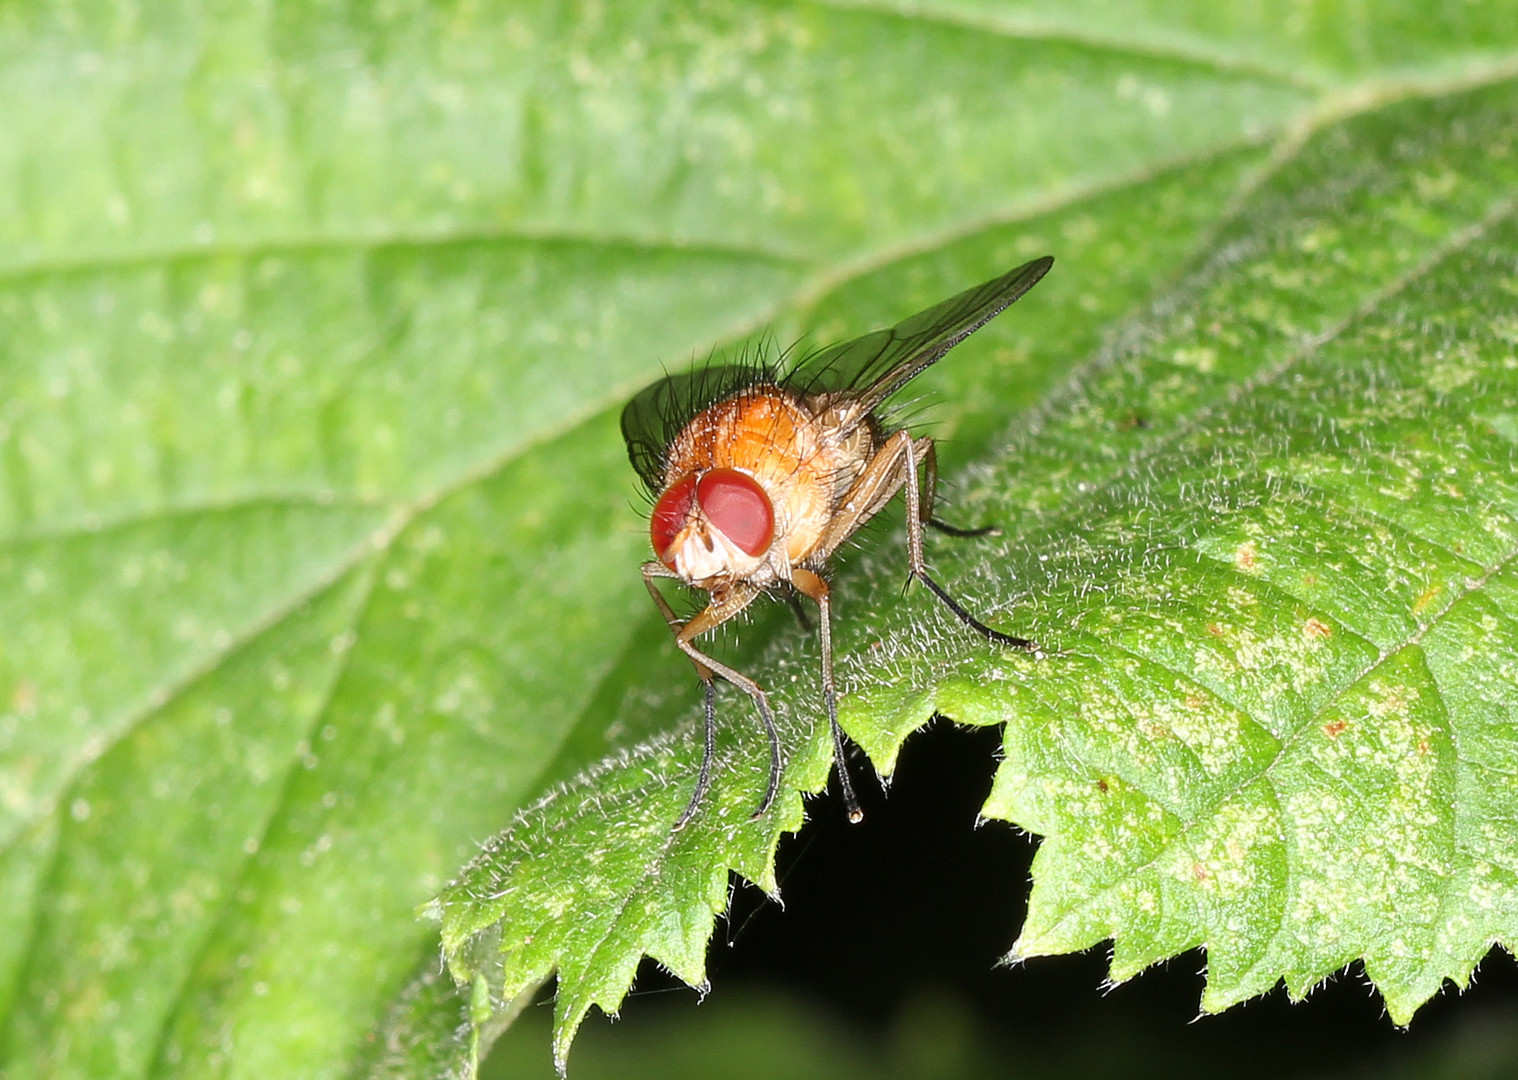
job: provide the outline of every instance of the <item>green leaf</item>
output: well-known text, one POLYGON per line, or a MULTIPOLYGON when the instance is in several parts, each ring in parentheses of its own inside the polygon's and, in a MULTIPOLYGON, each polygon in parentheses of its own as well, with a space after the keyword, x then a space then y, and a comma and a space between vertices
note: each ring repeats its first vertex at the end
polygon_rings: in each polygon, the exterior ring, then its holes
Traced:
MULTIPOLYGON (((441 1063, 460 1045, 447 1035, 481 1000, 411 979, 437 939, 413 914, 510 814, 613 750, 680 757, 656 778, 666 802, 688 791, 693 690, 635 576, 644 542, 614 421, 619 403, 660 371, 761 327, 839 337, 904 315, 1034 253, 1057 253, 1060 277, 933 373, 949 469, 970 459, 1183 264, 1268 169, 1295 161, 1303 132, 1407 92, 1439 100, 1513 70, 1506 3, 1385 7, 1372 19, 1325 13, 1274 30, 1269 11, 1207 5, 1123 17, 1072 8, 651 5, 411 3, 377 7, 11 5, 0 12, 0 719, 0 888, 11 928, 0 942, 0 1057, 14 1076, 339 1076, 441 1063)), ((724 769, 710 812, 731 808, 736 855, 688 863, 685 903, 658 907, 673 966, 693 977, 729 863, 764 881, 772 839, 739 820, 754 800, 753 733, 725 694, 724 769)), ((840 585, 841 649, 925 639, 887 621, 930 609, 895 606, 896 542, 885 535, 840 585)), ((826 762, 810 732, 812 669, 792 630, 762 620, 743 638, 743 663, 777 685, 787 668, 759 655, 772 634, 799 677, 788 707, 795 785, 820 784, 826 762)), ((887 664, 856 671, 850 730, 885 763, 891 741, 867 695, 950 693, 938 674, 883 689, 887 664)), ((1445 173, 1429 168, 1406 229, 1434 244, 1480 217, 1435 214, 1445 173)), ((618 953, 568 999, 614 1003, 618 953)), ((1400 269, 1401 249, 1360 271, 1371 288, 1400 269)), ((1038 504, 1053 514, 1064 474, 1053 464, 1038 504)), ((976 574, 940 546, 934 557, 961 584, 976 574)), ((1511 414, 1491 405, 1490 430, 1512 433, 1511 414)))
MULTIPOLYGON (((1502 426, 1518 407, 1518 340, 1511 312, 1518 285, 1516 85, 1471 94, 1390 107, 1319 131, 1257 189, 1186 280, 1048 400, 1032 427, 964 478, 966 519, 1001 521, 1009 540, 933 550, 944 576, 1002 627, 1045 643, 1041 658, 994 652, 935 610, 929 597, 895 604, 903 558, 882 543, 836 588, 850 606, 839 632, 847 731, 888 775, 903 738, 938 712, 971 724, 1006 724, 1005 760, 985 812, 1042 834, 1030 912, 1012 958, 1079 950, 1112 938, 1114 981, 1199 944, 1209 955, 1204 1009, 1216 1010, 1284 983, 1294 998, 1359 959, 1401 1024, 1448 978, 1463 984, 1491 944, 1518 942, 1518 864, 1512 860, 1518 656, 1518 446, 1502 426)), ((606 763, 522 812, 433 906, 456 979, 486 973, 507 999, 557 972, 555 1051, 561 1063, 588 1008, 616 1009, 644 953, 692 985, 704 984, 704 949, 733 871, 773 893, 773 846, 804 819, 799 796, 822 788, 830 763, 811 650, 785 640, 751 666, 772 689, 790 759, 777 809, 761 821, 748 819, 765 773, 756 725, 731 721, 706 809, 684 832, 671 833, 700 757, 695 723, 606 763)))

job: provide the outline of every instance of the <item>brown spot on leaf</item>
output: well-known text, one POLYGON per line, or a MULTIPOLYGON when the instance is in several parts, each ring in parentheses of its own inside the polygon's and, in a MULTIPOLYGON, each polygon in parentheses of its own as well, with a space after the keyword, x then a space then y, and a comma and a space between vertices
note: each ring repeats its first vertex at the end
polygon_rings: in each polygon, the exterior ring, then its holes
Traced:
POLYGON ((11 710, 22 715, 28 715, 34 712, 37 704, 37 689, 35 684, 28 680, 21 680, 14 686, 10 701, 11 710))
POLYGON ((1336 738, 1349 726, 1346 721, 1339 720, 1323 725, 1322 730, 1331 738, 1336 738))
POLYGON ((1415 616, 1421 614, 1443 591, 1443 584, 1433 583, 1426 587, 1413 604, 1412 612, 1415 616))

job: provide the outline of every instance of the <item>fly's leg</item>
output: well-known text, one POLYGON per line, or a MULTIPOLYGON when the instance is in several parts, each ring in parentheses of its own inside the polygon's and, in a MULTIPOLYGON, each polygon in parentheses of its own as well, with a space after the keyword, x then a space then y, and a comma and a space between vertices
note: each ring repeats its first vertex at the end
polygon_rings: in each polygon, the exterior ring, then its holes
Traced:
POLYGON ((849 775, 844 755, 843 735, 837 719, 836 693, 833 666, 833 655, 830 626, 830 594, 827 584, 815 573, 802 569, 792 569, 792 582, 798 590, 816 602, 819 609, 819 635, 821 648, 823 693, 833 741, 835 762, 848 819, 852 823, 859 823, 863 817, 849 775))
POLYGON ((672 831, 680 831, 695 814, 709 787, 715 748, 715 683, 713 678, 705 678, 703 682, 704 710, 704 750, 696 785, 686 806, 672 826, 672 831))
POLYGON ((948 594, 927 572, 923 553, 922 532, 924 524, 931 522, 931 485, 926 502, 918 484, 917 463, 926 463, 929 477, 936 480, 936 451, 931 438, 925 437, 912 443, 907 432, 900 432, 887 443, 903 440, 909 442, 911 449, 906 457, 903 480, 908 510, 907 519, 909 566, 910 573, 920 581, 963 623, 994 643, 1029 651, 1038 648, 1034 642, 997 631, 978 620, 948 594))
POLYGON ((733 587, 687 622, 682 623, 654 584, 654 578, 674 576, 658 561, 643 563, 642 572, 646 587, 674 635, 676 644, 691 660, 704 684, 705 719, 704 750, 695 792, 672 828, 677 831, 685 826, 695 814, 709 787, 715 748, 715 677, 719 676, 748 693, 758 710, 766 732, 770 751, 770 769, 765 793, 753 816, 758 818, 768 810, 776 794, 782 769, 779 737, 765 693, 756 682, 705 654, 690 643, 692 639, 712 629, 741 612, 759 593, 758 588, 742 585, 733 587))
POLYGON ((931 498, 926 499, 918 483, 917 465, 926 464, 930 480, 936 483, 936 452, 931 438, 925 437, 914 442, 907 431, 899 431, 887 439, 845 496, 820 545, 821 554, 826 557, 885 505, 902 488, 906 488, 909 574, 923 583, 960 621, 994 643, 1030 651, 1038 648, 1033 642, 996 631, 978 620, 956 601, 928 574, 923 554, 922 527, 931 520, 931 498))
MULTIPOLYGON (((817 547, 816 556, 822 562, 902 489, 906 488, 909 567, 911 576, 921 580, 956 617, 992 642, 1029 651, 1038 648, 1033 642, 996 631, 973 617, 927 573, 923 554, 922 531, 925 522, 948 531, 979 535, 980 530, 964 531, 932 521, 932 486, 936 481, 936 454, 930 437, 914 442, 908 432, 902 430, 886 440, 844 496, 817 547), (926 499, 918 484, 917 465, 927 465, 929 487, 926 499)), ((793 568, 791 584, 820 604, 824 694, 834 740, 835 757, 851 822, 861 818, 844 763, 842 733, 837 723, 830 628, 830 606, 826 584, 813 573, 793 568)))
MULTIPOLYGON (((678 576, 659 562, 650 560, 642 564, 641 571, 645 586, 673 634, 678 636, 686 624, 678 617, 654 584, 655 578, 674 578, 678 576)), ((712 671, 698 661, 694 661, 699 678, 709 683, 712 679, 712 671)))
POLYGON ((755 681, 700 651, 691 643, 692 639, 726 621, 747 606, 760 593, 756 587, 735 585, 722 601, 714 601, 705 609, 690 620, 676 636, 676 645, 699 665, 703 665, 712 672, 748 693, 759 712, 767 736, 770 752, 770 766, 765 793, 751 817, 756 818, 766 813, 772 804, 778 789, 782 768, 780 740, 766 693, 755 681))
MULTIPOLYGON (((698 661, 692 661, 703 684, 705 730, 704 735, 704 751, 695 788, 689 801, 673 826, 673 832, 682 829, 694 815, 709 786, 715 746, 715 683, 712 671, 698 661)), ((675 576, 662 564, 654 560, 642 564, 642 574, 645 585, 672 633, 678 636, 684 625, 654 584, 654 578, 675 576)))
POLYGON ((924 524, 946 535, 958 538, 972 538, 995 535, 1000 535, 1000 529, 996 526, 991 525, 968 529, 953 526, 935 518, 929 518, 924 524))
POLYGON ((946 535, 958 538, 972 538, 1000 534, 1000 530, 994 525, 971 528, 964 528, 951 525, 931 516, 932 509, 935 504, 937 477, 936 445, 930 440, 920 440, 928 443, 928 451, 921 456, 924 467, 924 479, 922 491, 922 500, 926 510, 926 516, 922 517, 923 523, 946 535))
POLYGON ((810 633, 812 629, 811 621, 802 605, 796 592, 788 591, 785 595, 785 600, 792 611, 803 632, 810 633))

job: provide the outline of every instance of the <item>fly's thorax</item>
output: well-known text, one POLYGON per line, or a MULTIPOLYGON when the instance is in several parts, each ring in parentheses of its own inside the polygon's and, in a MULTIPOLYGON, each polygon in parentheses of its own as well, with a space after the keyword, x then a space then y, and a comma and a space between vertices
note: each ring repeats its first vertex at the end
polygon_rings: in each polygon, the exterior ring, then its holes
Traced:
POLYGON ((813 412, 813 424, 820 433, 830 467, 832 507, 836 509, 883 445, 884 435, 879 423, 871 414, 859 417, 851 400, 835 394, 810 398, 804 404, 813 412))

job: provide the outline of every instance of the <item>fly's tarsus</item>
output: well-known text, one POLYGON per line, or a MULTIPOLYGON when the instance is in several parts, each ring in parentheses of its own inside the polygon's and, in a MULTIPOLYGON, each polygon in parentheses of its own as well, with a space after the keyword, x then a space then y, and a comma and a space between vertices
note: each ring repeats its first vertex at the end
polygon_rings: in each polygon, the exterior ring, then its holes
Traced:
POLYGON ((952 537, 961 538, 972 538, 1002 535, 999 526, 992 525, 970 528, 965 528, 951 525, 931 516, 926 522, 927 525, 939 532, 952 537))
POLYGON ((1033 641, 1009 635, 991 628, 974 617, 931 577, 924 570, 914 570, 913 575, 931 590, 935 595, 963 624, 979 633, 989 641, 1009 647, 1031 652, 1039 649, 1038 645, 1033 641))
POLYGON ((772 714, 766 700, 761 696, 755 699, 759 707, 769 743, 770 755, 770 766, 766 790, 759 804, 751 816, 751 819, 759 818, 767 812, 775 799, 782 772, 781 750, 779 737, 772 714))
POLYGON ((704 750, 696 786, 686 806, 672 827, 672 831, 680 831, 695 814, 709 787, 715 747, 715 678, 704 678, 704 750))
MULTIPOLYGON (((696 814, 709 788, 715 753, 715 677, 704 679, 704 737, 703 754, 695 787, 689 800, 672 827, 672 831, 681 831, 696 814)), ((762 817, 768 810, 776 797, 783 768, 778 732, 766 699, 762 693, 752 698, 759 710, 766 733, 770 752, 770 767, 766 790, 750 819, 762 817)))
POLYGON ((859 805, 846 764, 843 734, 835 716, 830 716, 836 768, 847 819, 852 824, 857 824, 863 821, 863 813, 859 805))

